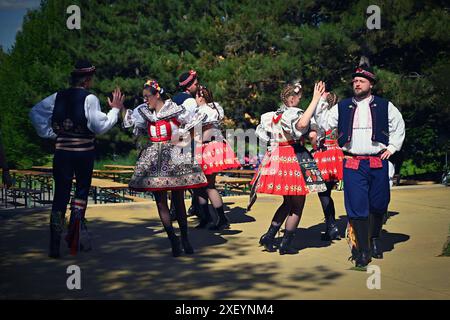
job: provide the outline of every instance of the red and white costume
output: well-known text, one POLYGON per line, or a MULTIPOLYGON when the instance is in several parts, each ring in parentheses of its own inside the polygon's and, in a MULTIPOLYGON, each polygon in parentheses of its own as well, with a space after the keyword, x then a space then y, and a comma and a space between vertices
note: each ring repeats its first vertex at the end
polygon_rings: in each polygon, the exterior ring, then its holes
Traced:
POLYGON ((311 192, 321 192, 327 190, 316 164, 304 146, 304 140, 303 136, 308 133, 308 127, 304 131, 300 131, 296 128, 296 124, 303 114, 303 110, 293 107, 288 108, 283 104, 277 111, 265 113, 261 117, 261 121, 256 130, 256 133, 259 138, 270 142, 270 147, 266 153, 263 160, 258 173, 253 179, 252 184, 256 184, 256 192, 281 195, 292 195, 294 196, 305 195, 311 192))
POLYGON ((196 113, 196 117, 203 119, 202 124, 202 131, 201 144, 197 145, 196 152, 196 160, 200 165, 205 175, 209 175, 220 172, 227 169, 239 168, 241 166, 234 152, 231 148, 229 144, 223 136, 220 129, 220 124, 224 117, 224 112, 222 107, 218 103, 214 102, 212 103, 204 104, 198 107, 196 113))
POLYGON ((199 188, 207 185, 206 178, 198 164, 193 161, 192 155, 176 143, 178 141, 177 136, 183 135, 183 131, 180 127, 188 123, 192 123, 192 115, 183 108, 170 100, 164 101, 164 106, 157 112, 150 109, 145 103, 132 110, 128 110, 124 119, 124 127, 134 127, 134 132, 136 135, 147 134, 151 144, 142 150, 136 164, 134 173, 129 183, 130 188, 140 191, 158 191, 188 189, 199 188))

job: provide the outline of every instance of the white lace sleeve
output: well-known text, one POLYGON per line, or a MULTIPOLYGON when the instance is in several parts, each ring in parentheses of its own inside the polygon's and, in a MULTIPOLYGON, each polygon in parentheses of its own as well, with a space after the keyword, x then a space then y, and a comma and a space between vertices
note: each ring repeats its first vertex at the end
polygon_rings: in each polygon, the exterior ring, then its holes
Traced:
POLYGON ((144 103, 143 105, 139 105, 139 106, 132 110, 128 109, 125 114, 123 121, 123 124, 124 128, 128 128, 133 127, 133 134, 136 135, 144 135, 146 131, 147 125, 146 121, 142 116, 139 111, 140 106, 141 107, 146 105, 144 103))
POLYGON ((257 126, 255 134, 262 140, 268 142, 271 138, 270 134, 271 134, 270 122, 271 123, 274 112, 269 112, 262 115, 261 118, 260 124, 257 126))
POLYGON ((301 131, 297 129, 296 124, 303 114, 303 110, 302 110, 298 108, 292 107, 284 111, 282 116, 281 119, 281 123, 283 130, 292 136, 293 138, 298 139, 300 138, 308 132, 309 126, 305 128, 305 129, 301 131))

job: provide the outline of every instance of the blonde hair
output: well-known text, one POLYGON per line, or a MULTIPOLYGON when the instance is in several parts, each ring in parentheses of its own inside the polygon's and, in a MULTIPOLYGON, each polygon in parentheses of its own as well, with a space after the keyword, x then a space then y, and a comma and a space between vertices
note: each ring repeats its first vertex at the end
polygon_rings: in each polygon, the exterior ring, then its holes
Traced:
POLYGON ((286 106, 288 97, 296 95, 300 95, 301 97, 302 92, 302 88, 300 84, 298 83, 294 83, 296 84, 289 84, 284 87, 281 92, 280 97, 282 101, 286 106))

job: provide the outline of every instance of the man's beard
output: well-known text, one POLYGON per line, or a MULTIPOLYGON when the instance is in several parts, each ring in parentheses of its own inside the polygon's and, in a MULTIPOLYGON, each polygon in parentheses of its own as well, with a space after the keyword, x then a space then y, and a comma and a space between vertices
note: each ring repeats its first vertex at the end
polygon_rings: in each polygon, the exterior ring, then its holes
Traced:
POLYGON ((354 88, 354 96, 357 98, 363 98, 367 97, 370 93, 371 90, 369 89, 364 91, 364 90, 358 92, 358 94, 354 88))

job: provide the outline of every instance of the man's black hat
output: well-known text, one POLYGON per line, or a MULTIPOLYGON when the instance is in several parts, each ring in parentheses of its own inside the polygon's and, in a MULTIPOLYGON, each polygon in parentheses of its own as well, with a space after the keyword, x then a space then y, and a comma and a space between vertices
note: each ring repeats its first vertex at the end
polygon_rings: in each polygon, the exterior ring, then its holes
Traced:
POLYGON ((367 79, 373 83, 375 83, 377 80, 375 75, 371 67, 366 64, 363 64, 358 67, 357 67, 355 71, 352 75, 352 78, 358 77, 362 77, 367 79))
POLYGON ((74 69, 71 73, 72 76, 78 76, 91 75, 95 73, 96 68, 87 60, 78 60, 75 65, 74 69))

